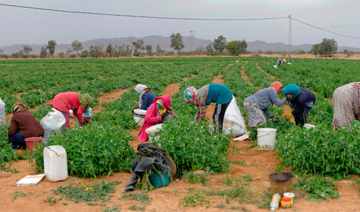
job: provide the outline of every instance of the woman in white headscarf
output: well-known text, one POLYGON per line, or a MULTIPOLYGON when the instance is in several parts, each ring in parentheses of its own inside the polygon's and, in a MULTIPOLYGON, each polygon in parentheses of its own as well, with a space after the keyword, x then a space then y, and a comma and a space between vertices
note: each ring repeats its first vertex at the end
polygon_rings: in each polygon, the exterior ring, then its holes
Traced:
POLYGON ((156 96, 147 86, 142 84, 138 84, 137 86, 136 84, 135 91, 140 95, 139 102, 139 106, 134 109, 139 109, 146 110, 148 109, 150 105, 154 103, 154 100, 156 96))

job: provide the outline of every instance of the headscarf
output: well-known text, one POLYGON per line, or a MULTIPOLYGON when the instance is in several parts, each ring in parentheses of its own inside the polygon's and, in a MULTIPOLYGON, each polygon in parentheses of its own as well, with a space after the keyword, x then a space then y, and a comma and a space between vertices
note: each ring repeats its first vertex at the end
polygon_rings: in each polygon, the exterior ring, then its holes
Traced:
POLYGON ((187 87, 184 91, 184 99, 187 103, 190 99, 193 99, 195 103, 197 93, 197 89, 195 87, 191 86, 189 87, 187 87))
POLYGON ((163 100, 162 99, 158 99, 156 102, 156 107, 160 114, 161 115, 167 111, 167 108, 166 108, 163 100))
POLYGON ((18 101, 14 103, 13 108, 13 113, 16 114, 14 113, 18 112, 22 111, 26 109, 26 107, 23 102, 19 101, 18 101))
POLYGON ((92 105, 93 105, 93 98, 89 95, 91 94, 85 93, 87 94, 82 94, 78 93, 79 101, 80 105, 83 106, 88 107, 92 105))
POLYGON ((141 84, 137 84, 139 85, 136 85, 134 89, 135 89, 136 92, 140 95, 139 100, 139 107, 141 107, 142 103, 142 96, 145 92, 146 89, 150 89, 145 85, 141 84))
POLYGON ((280 82, 276 81, 272 83, 269 87, 271 87, 275 88, 275 89, 279 95, 280 92, 280 89, 284 88, 283 87, 283 86, 280 82))
POLYGON ((286 86, 283 90, 283 91, 286 95, 291 94, 289 95, 294 95, 296 98, 299 94, 300 96, 301 89, 300 91, 300 87, 294 84, 290 84, 286 86))
POLYGON ((140 95, 142 95, 144 93, 145 89, 149 88, 147 86, 142 84, 137 84, 139 85, 136 85, 134 89, 135 89, 136 92, 140 95))

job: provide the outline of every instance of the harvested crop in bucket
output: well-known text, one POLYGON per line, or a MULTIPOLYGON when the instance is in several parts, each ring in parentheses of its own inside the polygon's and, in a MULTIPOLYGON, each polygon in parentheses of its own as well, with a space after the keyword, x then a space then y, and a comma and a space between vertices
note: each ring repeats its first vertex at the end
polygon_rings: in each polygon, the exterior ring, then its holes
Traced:
POLYGON ((257 130, 258 146, 263 150, 274 150, 275 148, 275 143, 276 133, 277 129, 271 128, 258 128, 257 130))

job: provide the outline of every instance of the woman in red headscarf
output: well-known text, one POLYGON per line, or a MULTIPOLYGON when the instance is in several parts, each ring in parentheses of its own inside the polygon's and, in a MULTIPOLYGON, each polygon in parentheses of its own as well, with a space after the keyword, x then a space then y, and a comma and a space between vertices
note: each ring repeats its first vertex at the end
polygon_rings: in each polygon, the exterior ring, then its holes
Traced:
POLYGON ((263 89, 252 95, 248 97, 244 100, 244 107, 248 114, 248 126, 252 127, 261 126, 266 124, 266 118, 271 118, 275 121, 279 121, 279 118, 270 113, 268 109, 269 106, 274 103, 276 106, 280 107, 286 103, 286 97, 281 100, 279 99, 278 95, 282 90, 284 85, 277 81, 273 83, 267 88, 263 89))
POLYGON ((163 96, 157 97, 154 99, 154 103, 150 105, 145 116, 138 138, 138 141, 142 141, 143 142, 148 140, 148 135, 145 130, 152 126, 159 122, 163 122, 168 115, 175 116, 175 115, 171 107, 170 108, 171 100, 170 95, 165 95, 163 96))

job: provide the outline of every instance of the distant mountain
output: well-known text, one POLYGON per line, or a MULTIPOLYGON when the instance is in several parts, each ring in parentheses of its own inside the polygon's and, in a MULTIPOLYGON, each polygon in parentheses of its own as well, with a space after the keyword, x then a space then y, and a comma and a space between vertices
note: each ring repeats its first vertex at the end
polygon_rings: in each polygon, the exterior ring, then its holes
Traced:
MULTIPOLYGON (((153 47, 153 51, 156 51, 156 46, 159 45, 163 50, 167 51, 171 51, 170 44, 170 37, 166 37, 153 35, 139 38, 133 37, 111 38, 103 38, 86 41, 82 41, 83 47, 84 49, 89 50, 91 45, 95 45, 101 43, 106 47, 110 42, 113 47, 118 46, 127 45, 140 39, 144 40, 144 45, 150 45, 153 47)), ((260 50, 264 52, 269 51, 277 52, 288 51, 288 45, 280 42, 276 43, 269 43, 262 41, 257 40, 252 42, 247 42, 248 46, 247 50, 251 52, 257 52, 260 50)), ((185 48, 181 51, 190 51, 192 48, 193 52, 197 47, 201 47, 205 48, 209 43, 213 42, 213 40, 206 40, 197 38, 183 37, 183 41, 185 48)), ((3 54, 11 54, 23 49, 23 44, 14 44, 12 45, 0 47, 0 49, 4 50, 3 54)), ((312 44, 304 44, 300 45, 292 45, 292 51, 304 50, 305 52, 310 51, 312 44)), ((71 48, 71 44, 60 44, 56 46, 55 54, 62 52, 66 52, 66 48, 71 48)), ((39 54, 42 47, 48 44, 34 44, 32 45, 28 45, 32 47, 32 54, 39 54)), ((338 51, 343 51, 345 48, 349 51, 360 52, 360 48, 350 47, 344 46, 338 48, 338 51)))

